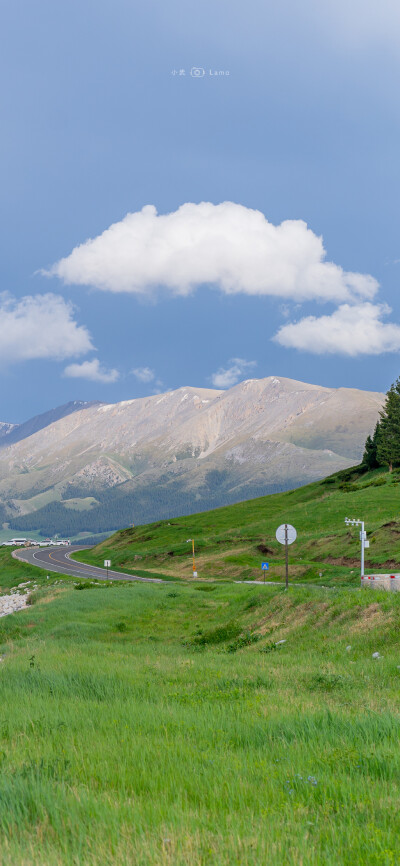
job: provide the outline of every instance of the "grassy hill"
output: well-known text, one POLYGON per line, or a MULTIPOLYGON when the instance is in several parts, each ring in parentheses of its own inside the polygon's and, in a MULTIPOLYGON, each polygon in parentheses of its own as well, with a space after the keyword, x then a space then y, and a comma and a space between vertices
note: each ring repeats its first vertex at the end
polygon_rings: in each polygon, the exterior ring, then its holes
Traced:
POLYGON ((400 568, 400 471, 388 472, 381 469, 366 474, 361 467, 354 467, 313 484, 291 491, 272 495, 207 512, 122 530, 91 550, 76 555, 84 561, 102 565, 104 558, 111 559, 114 568, 143 575, 150 573, 180 579, 191 578, 191 546, 186 540, 194 537, 197 569, 200 580, 261 580, 261 561, 269 561, 271 567, 266 578, 271 581, 282 580, 284 575, 284 549, 275 539, 276 528, 283 522, 294 524, 299 536, 290 549, 290 577, 292 581, 328 585, 358 585, 360 573, 360 554, 359 527, 347 528, 343 520, 347 516, 364 519, 370 542, 365 568, 383 572, 400 568))
POLYGON ((165 574, 170 580, 162 584, 89 582, 60 577, 11 559, 10 549, 0 550, 0 586, 2 593, 28 580, 33 602, 26 610, 0 619, 0 859, 2 866, 93 866, 133 864, 140 866, 283 866, 337 866, 395 866, 400 860, 400 818, 396 805, 400 796, 399 646, 400 594, 359 590, 359 531, 345 528, 344 516, 364 517, 371 537, 370 559, 381 566, 400 559, 399 474, 354 470, 301 489, 194 516, 125 530, 84 556, 99 563, 108 554, 117 567, 165 574), (260 560, 270 560, 272 580, 283 576, 282 550, 274 540, 277 524, 291 521, 300 533, 291 550, 292 584, 287 592, 277 585, 262 587, 231 582, 260 575, 260 560), (191 562, 188 538, 194 536, 199 552, 198 569, 205 581, 189 581, 191 562))
POLYGON ((1 580, 9 586, 20 578, 20 570, 42 582, 34 604, 18 614, 0 619, 0 702, 1 708, 0 841, 2 866, 94 866, 132 864, 143 866, 257 866, 261 863, 316 866, 378 866, 400 862, 400 819, 396 805, 400 796, 399 647, 400 595, 341 589, 260 587, 230 584, 95 584, 76 592, 72 579, 60 582, 29 566, 11 565, 9 551, 2 551, 1 580))

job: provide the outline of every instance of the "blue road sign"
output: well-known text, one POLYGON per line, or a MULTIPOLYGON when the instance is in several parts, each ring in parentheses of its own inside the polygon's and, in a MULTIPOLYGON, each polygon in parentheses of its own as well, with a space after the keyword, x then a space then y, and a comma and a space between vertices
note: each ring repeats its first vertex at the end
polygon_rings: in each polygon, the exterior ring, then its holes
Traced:
POLYGON ((269 563, 267 562, 262 562, 261 566, 262 570, 269 570, 269 563))

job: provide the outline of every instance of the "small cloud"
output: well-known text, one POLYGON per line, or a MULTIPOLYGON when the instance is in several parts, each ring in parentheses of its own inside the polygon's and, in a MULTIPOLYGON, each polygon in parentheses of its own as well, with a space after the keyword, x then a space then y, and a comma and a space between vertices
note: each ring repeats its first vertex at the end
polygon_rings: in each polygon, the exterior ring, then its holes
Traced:
POLYGON ((74 317, 74 308, 72 304, 65 301, 63 297, 50 293, 32 296, 27 296, 17 299, 8 293, 0 293, 0 318, 1 324, 0 361, 10 363, 39 359, 64 360, 68 358, 85 354, 94 348, 89 332, 85 326, 78 325, 74 317))
POLYGON ((162 380, 158 379, 156 379, 152 393, 155 394, 160 394, 165 392, 171 389, 166 388, 162 380))
POLYGON ((300 308, 301 310, 301 304, 296 304, 292 305, 286 304, 281 304, 279 307, 279 311, 281 315, 285 318, 287 318, 291 315, 295 314, 300 308))
POLYGON ((383 353, 400 351, 400 326, 394 323, 385 323, 381 319, 392 311, 384 304, 365 303, 353 306, 346 304, 342 305, 330 315, 305 317, 299 321, 282 326, 273 339, 283 346, 318 354, 339 354, 355 357, 359 355, 378 355, 383 353))
POLYGON ((137 380, 143 383, 149 383, 155 380, 155 372, 148 367, 139 367, 132 369, 131 374, 135 376, 137 380))
POLYGON ((108 370, 101 365, 99 359, 96 358, 90 361, 85 361, 80 364, 72 364, 66 367, 64 371, 64 376, 74 378, 81 378, 96 382, 107 383, 112 383, 118 380, 120 375, 118 370, 114 369, 108 370))
POLYGON ((257 365, 257 362, 238 358, 234 358, 227 362, 230 366, 225 368, 221 368, 210 377, 212 383, 214 387, 223 389, 231 387, 241 380, 242 377, 246 375, 246 373, 257 365))

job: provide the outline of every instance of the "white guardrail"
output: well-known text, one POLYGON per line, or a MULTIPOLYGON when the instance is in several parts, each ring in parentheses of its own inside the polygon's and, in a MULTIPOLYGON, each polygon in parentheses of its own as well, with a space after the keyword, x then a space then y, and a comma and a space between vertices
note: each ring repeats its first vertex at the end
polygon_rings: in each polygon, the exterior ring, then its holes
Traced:
POLYGON ((400 591, 400 573, 390 573, 388 574, 374 574, 364 575, 361 579, 361 586, 363 587, 375 589, 383 589, 387 591, 400 591))

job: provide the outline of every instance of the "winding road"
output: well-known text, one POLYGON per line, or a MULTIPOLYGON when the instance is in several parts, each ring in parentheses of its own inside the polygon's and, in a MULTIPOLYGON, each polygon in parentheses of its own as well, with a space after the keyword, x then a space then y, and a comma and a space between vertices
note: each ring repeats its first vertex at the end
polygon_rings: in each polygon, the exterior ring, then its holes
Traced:
POLYGON ((79 546, 70 546, 66 548, 24 548, 14 552, 15 558, 39 567, 45 570, 59 573, 60 574, 87 579, 136 581, 156 583, 164 582, 158 578, 147 578, 114 571, 108 569, 108 576, 106 569, 73 561, 70 557, 72 553, 90 548, 79 546))

